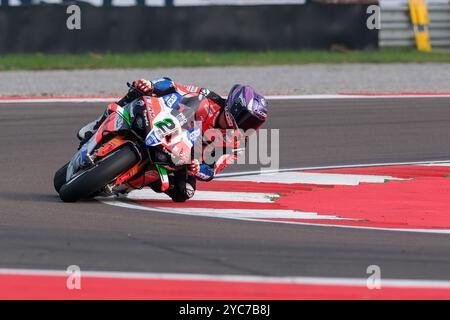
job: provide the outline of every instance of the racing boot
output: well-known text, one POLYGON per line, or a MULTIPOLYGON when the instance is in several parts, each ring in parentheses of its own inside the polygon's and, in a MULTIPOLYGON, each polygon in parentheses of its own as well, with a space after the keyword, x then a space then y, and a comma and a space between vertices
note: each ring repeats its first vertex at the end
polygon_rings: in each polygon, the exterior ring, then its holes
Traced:
POLYGON ((169 195, 174 202, 184 202, 194 196, 196 189, 196 179, 194 175, 187 174, 186 170, 180 170, 175 173, 170 182, 171 187, 165 193, 169 195))
POLYGON ((80 129, 77 134, 77 137, 80 141, 79 149, 92 137, 106 118, 106 111, 104 114, 95 120, 89 123, 80 129))
POLYGON ((89 123, 80 129, 77 134, 77 138, 81 141, 85 139, 87 134, 91 133, 90 136, 96 131, 94 128, 96 126, 98 119, 89 123))

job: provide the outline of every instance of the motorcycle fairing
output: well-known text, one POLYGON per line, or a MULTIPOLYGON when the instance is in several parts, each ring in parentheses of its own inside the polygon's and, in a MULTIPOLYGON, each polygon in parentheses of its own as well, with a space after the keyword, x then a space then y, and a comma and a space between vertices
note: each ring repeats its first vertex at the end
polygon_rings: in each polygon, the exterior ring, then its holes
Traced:
MULTIPOLYGON (((110 133, 115 132, 122 130, 129 130, 130 128, 127 122, 122 115, 124 112, 122 107, 118 106, 117 110, 121 109, 121 113, 116 112, 112 112, 104 121, 100 126, 96 133, 78 150, 72 158, 68 166, 66 177, 66 181, 69 181, 79 170, 81 168, 86 165, 87 156, 92 154, 95 149, 102 141, 106 135, 110 133)), ((129 115, 126 111, 125 114, 129 115)))
MULTIPOLYGON (((112 133, 116 133, 128 131, 133 128, 145 129, 146 139, 149 146, 161 146, 162 151, 171 157, 174 164, 179 165, 190 163, 192 147, 201 135, 202 130, 201 126, 197 126, 195 119, 195 113, 198 109, 199 104, 204 100, 194 96, 183 96, 173 93, 160 98, 145 96, 135 100, 124 107, 118 105, 114 103, 108 106, 108 116, 100 126, 97 131, 73 156, 68 166, 66 177, 66 181, 72 179, 80 169, 86 166, 88 160, 88 156, 93 155, 96 149, 103 142, 105 137, 112 133), (161 130, 162 127, 167 131, 163 134, 156 130, 161 130), (154 126, 160 121, 160 128, 154 126)), ((104 156, 112 152, 125 143, 132 142, 115 137, 112 142, 105 144, 99 151, 99 157, 104 156)), ((142 168, 142 161, 118 178, 122 182, 131 181, 134 177, 142 168)), ((169 186, 166 167, 155 164, 164 188, 169 186)))
POLYGON ((101 148, 97 151, 96 155, 100 157, 103 157, 125 144, 127 143, 134 144, 132 141, 121 138, 123 137, 118 136, 108 141, 108 142, 101 146, 101 148))
POLYGON ((121 113, 117 112, 114 112, 109 115, 101 125, 97 131, 95 135, 97 143, 100 143, 107 134, 123 130, 129 130, 130 126, 121 114, 125 113, 129 118, 129 113, 125 112, 123 108, 119 107, 118 110, 121 110, 121 113))
MULTIPOLYGON (((191 123, 195 123, 195 108, 179 104, 183 101, 181 95, 177 94, 170 94, 161 98, 147 97, 146 104, 150 117, 150 125, 151 129, 145 140, 146 144, 151 147, 157 146, 161 146, 163 151, 170 155, 174 164, 179 165, 190 163, 191 157, 191 150, 195 142, 201 135, 201 128, 199 125, 191 127, 191 123)), ((193 102, 198 99, 191 96, 188 101, 193 102)))
POLYGON ((182 97, 180 94, 176 93, 171 93, 173 94, 169 94, 162 97, 164 101, 166 106, 171 109, 173 109, 177 107, 179 102, 181 101, 182 97))

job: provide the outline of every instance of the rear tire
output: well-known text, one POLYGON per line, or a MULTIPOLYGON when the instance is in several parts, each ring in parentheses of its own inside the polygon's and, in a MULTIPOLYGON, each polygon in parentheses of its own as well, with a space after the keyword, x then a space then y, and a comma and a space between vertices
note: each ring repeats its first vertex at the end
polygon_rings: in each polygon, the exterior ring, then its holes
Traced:
POLYGON ((115 179, 116 177, 130 169, 137 163, 139 159, 132 147, 126 144, 125 146, 115 151, 102 160, 93 167, 70 180, 61 187, 59 194, 62 201, 67 202, 75 202, 80 199, 88 197, 96 192, 100 191, 103 187, 115 179))

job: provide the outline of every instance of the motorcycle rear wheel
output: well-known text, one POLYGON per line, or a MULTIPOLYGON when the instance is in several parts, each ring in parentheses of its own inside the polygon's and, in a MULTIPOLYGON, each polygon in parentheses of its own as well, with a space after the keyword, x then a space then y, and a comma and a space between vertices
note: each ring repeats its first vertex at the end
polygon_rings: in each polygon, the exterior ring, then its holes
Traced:
POLYGON ((67 202, 75 202, 81 199, 86 198, 99 191, 105 186, 116 178, 121 174, 132 168, 139 160, 138 156, 130 145, 126 145, 121 148, 116 150, 112 153, 101 160, 92 167, 71 179, 60 188, 59 195, 62 201, 67 202))

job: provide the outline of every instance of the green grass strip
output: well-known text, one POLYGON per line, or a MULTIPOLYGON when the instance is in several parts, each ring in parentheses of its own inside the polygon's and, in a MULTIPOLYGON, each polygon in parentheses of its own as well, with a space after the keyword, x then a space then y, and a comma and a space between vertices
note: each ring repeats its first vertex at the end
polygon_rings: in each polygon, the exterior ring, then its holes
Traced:
POLYGON ((397 49, 392 48, 375 51, 276 51, 254 52, 226 52, 222 53, 204 52, 151 52, 129 53, 107 53, 101 54, 97 53, 81 54, 43 54, 39 53, 29 54, 10 54, 0 55, 0 70, 46 70, 69 69, 100 69, 172 67, 230 66, 254 66, 277 65, 299 65, 317 63, 323 64, 328 63, 340 64, 349 63, 429 63, 450 63, 450 51, 435 51, 430 53, 420 52, 414 49, 405 48, 397 49))

